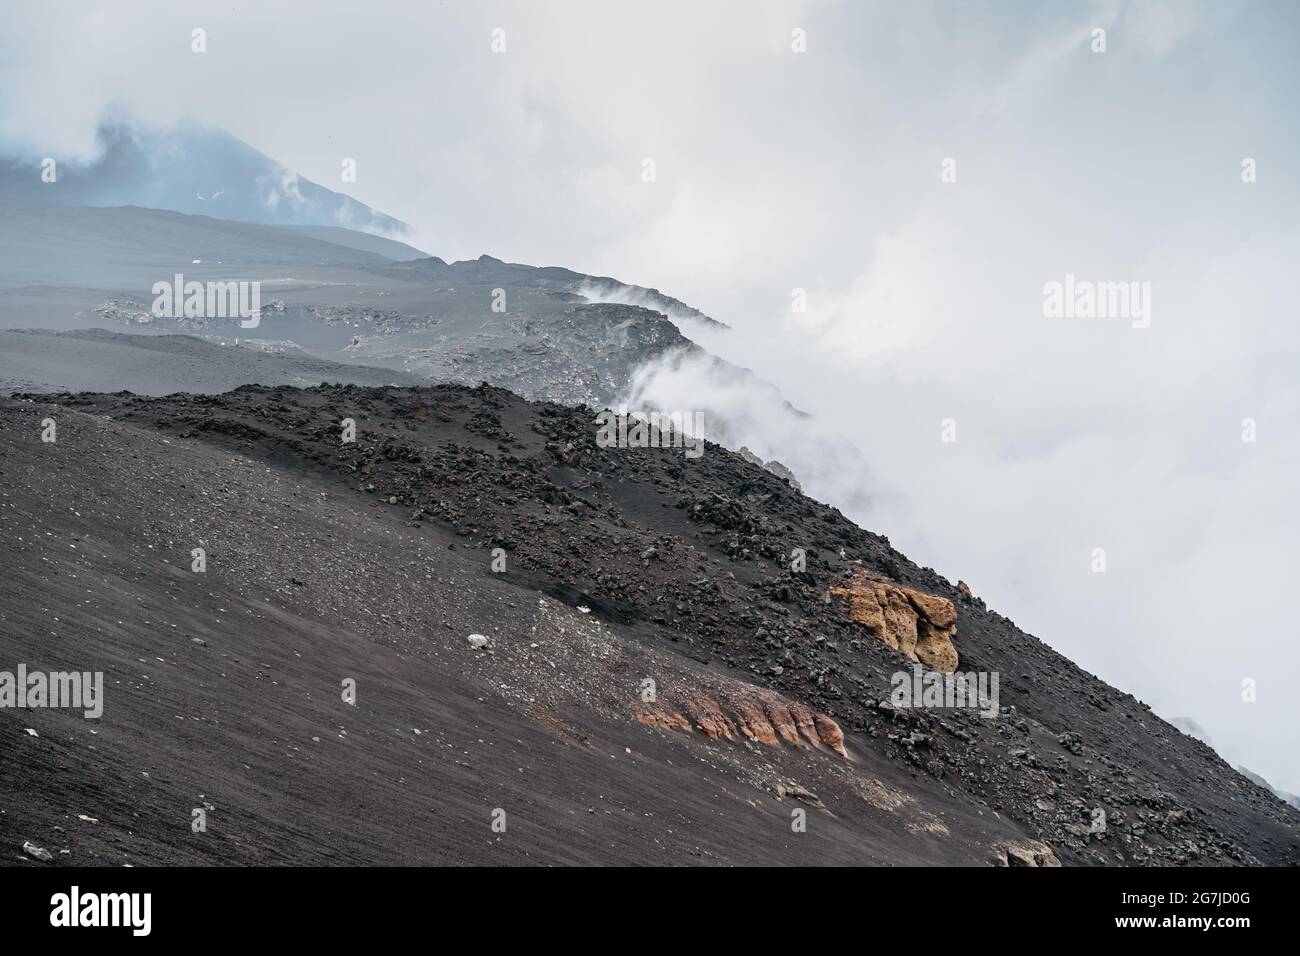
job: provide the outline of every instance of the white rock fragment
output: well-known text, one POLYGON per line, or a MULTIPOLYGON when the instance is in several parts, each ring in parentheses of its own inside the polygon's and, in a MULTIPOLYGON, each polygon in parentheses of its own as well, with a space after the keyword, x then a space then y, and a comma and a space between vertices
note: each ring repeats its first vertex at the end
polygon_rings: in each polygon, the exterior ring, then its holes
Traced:
POLYGON ((25 841, 22 848, 24 852, 36 859, 45 862, 49 862, 53 860, 53 856, 45 849, 25 841))
POLYGON ((488 643, 488 639, 486 636, 479 634, 471 634, 468 638, 468 642, 472 648, 478 649, 485 647, 488 643))

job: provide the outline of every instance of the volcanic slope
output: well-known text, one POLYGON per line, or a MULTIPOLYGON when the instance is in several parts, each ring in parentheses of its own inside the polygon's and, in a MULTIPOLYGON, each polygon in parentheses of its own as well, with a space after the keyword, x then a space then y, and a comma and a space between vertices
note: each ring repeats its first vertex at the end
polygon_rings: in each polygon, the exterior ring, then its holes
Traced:
POLYGON ((11 667, 105 672, 104 717, 94 721, 68 710, 0 711, 0 860, 29 862, 24 841, 49 849, 54 863, 588 863, 1163 864, 1300 862, 1300 815, 1134 700, 1087 674, 941 578, 745 459, 712 445, 696 460, 679 450, 598 448, 592 410, 529 402, 499 388, 244 387, 223 395, 19 397, 0 403, 0 622, 11 667), (960 669, 1000 672, 1000 712, 897 709, 890 704, 890 677, 913 663, 866 631, 832 593, 863 574, 954 603, 960 669), (788 571, 794 548, 806 551, 806 570, 788 571), (345 418, 356 423, 355 442, 341 442, 345 418), (51 418, 58 440, 40 440, 51 418), (201 547, 207 570, 191 569, 201 547), (200 808, 207 830, 190 828, 200 808))
POLYGON ((97 329, 68 332, 0 329, 0 390, 33 392, 98 390, 129 391, 139 394, 166 394, 182 389, 194 393, 220 393, 253 381, 263 384, 307 386, 325 383, 426 385, 424 379, 395 370, 340 363, 316 357, 287 344, 224 345, 192 336, 176 335, 126 334, 97 329))
POLYGON ((7 337, 0 344, 0 389, 128 390, 146 394, 221 391, 248 383, 303 386, 324 381, 408 385, 434 381, 473 385, 486 380, 534 400, 652 408, 669 400, 660 390, 683 376, 704 376, 717 403, 703 408, 710 437, 732 448, 750 446, 784 476, 801 460, 816 461, 826 470, 866 471, 866 463, 852 446, 814 427, 767 382, 701 347, 701 341, 725 342, 727 327, 663 292, 560 268, 507 263, 489 256, 449 263, 392 240, 341 228, 257 224, 144 208, 95 208, 30 204, 0 205, 0 330, 77 332, 78 341, 7 337), (193 343, 171 348, 88 334, 90 328, 117 333, 184 334, 227 349, 191 381, 183 378, 193 343), (230 304, 213 310, 213 298, 233 283, 254 283, 261 309, 255 324, 230 304), (202 308, 181 308, 187 295, 174 296, 169 310, 161 289, 205 285, 209 295, 202 308), (787 436, 777 447, 767 447, 772 422, 780 420, 774 434, 787 436), (150 358, 157 361, 158 378, 139 374, 150 358), (252 357, 249 347, 281 356, 273 361, 252 357), (381 378, 375 368, 394 370, 381 378))

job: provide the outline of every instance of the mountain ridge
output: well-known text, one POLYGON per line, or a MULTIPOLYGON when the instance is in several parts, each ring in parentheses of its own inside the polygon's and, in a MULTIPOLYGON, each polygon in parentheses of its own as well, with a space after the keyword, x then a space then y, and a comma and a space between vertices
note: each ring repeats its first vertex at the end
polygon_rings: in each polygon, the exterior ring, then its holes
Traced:
POLYGON ((0 202, 31 202, 68 206, 141 206, 252 223, 315 226, 343 226, 398 239, 411 233, 408 224, 374 210, 351 197, 308 180, 225 131, 190 123, 166 130, 149 130, 124 122, 105 122, 97 129, 95 154, 89 159, 64 159, 30 150, 0 158, 0 202), (49 181, 45 163, 53 160, 53 181, 49 181))

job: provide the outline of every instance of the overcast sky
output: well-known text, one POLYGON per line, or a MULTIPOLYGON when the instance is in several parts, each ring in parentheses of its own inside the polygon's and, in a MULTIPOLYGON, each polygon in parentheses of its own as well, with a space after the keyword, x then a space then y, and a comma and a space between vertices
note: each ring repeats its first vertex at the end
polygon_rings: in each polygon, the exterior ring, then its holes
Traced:
MULTIPOLYGON (((412 224, 417 245, 450 260, 488 253, 512 261, 559 265, 659 288, 732 325, 737 333, 715 348, 778 384, 791 400, 860 445, 873 472, 838 475, 842 487, 878 483, 876 512, 859 517, 918 562, 960 579, 1021 626, 1165 715, 1194 717, 1229 757, 1300 793, 1300 645, 1290 613, 1297 580, 1300 316, 1293 290, 1300 254, 1297 194, 1300 7, 1291 2, 1131 3, 602 2, 94 4, 8 3, 0 39, 0 142, 62 156, 93 153, 96 123, 110 108, 153 127, 189 119, 224 128, 302 174, 412 224), (1084 280, 1150 282, 1150 321, 1045 317, 1042 287, 1070 273, 1084 280), (357 160, 357 183, 339 182, 342 158, 357 160), (193 28, 207 30, 207 53, 191 52, 193 28), (1255 159, 1257 182, 1242 182, 1243 159, 1255 159), (1242 680, 1256 681, 1257 701, 1242 702, 1242 680), (806 290, 807 311, 792 310, 793 289, 806 290), (955 421, 956 442, 941 441, 944 418, 955 421), (793 30, 806 31, 806 53, 792 50, 793 30), (1255 420, 1256 441, 1242 441, 1243 419, 1255 420), (1105 29, 1106 52, 1094 52, 1093 29, 1105 29), (1093 571, 1095 548, 1105 548, 1106 572, 1093 571), (940 178, 947 158, 955 160, 956 182, 940 178)), ((682 407, 690 408, 692 381, 680 382, 682 407)))

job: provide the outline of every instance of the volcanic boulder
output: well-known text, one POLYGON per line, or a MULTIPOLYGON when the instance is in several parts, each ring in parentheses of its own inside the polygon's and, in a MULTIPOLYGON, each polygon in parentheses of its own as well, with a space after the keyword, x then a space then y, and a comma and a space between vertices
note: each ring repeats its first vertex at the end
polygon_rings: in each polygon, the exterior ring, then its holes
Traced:
POLYGON ((1030 841, 1022 844, 1009 844, 999 848, 994 860, 994 866, 1015 867, 1050 868, 1060 867, 1061 863, 1047 844, 1037 841, 1030 841))
POLYGON ((958 667, 958 654, 954 644, 957 618, 955 606, 947 599, 898 585, 860 569, 854 569, 846 580, 830 588, 831 596, 846 601, 852 619, 863 626, 877 638, 911 659, 938 671, 952 674, 958 667))

